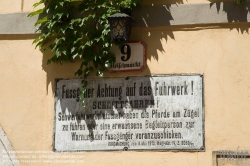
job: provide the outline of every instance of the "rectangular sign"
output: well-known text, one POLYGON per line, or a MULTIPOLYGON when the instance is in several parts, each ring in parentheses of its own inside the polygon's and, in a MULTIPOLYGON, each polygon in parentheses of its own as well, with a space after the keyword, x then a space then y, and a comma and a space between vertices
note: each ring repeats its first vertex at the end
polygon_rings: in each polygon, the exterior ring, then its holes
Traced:
POLYGON ((127 72, 135 71, 139 71, 143 69, 145 67, 146 63, 146 45, 144 42, 140 41, 133 41, 135 42, 130 42, 124 43, 120 49, 117 45, 113 44, 110 51, 115 54, 116 59, 115 63, 110 66, 109 71, 112 72, 124 72, 129 71, 127 72))
POLYGON ((118 78, 102 78, 88 79, 88 86, 84 96, 85 108, 82 108, 80 98, 81 79, 62 79, 56 81, 55 112, 55 130, 54 151, 86 151, 109 150, 204 150, 204 122, 203 75, 196 75, 164 75, 118 78))

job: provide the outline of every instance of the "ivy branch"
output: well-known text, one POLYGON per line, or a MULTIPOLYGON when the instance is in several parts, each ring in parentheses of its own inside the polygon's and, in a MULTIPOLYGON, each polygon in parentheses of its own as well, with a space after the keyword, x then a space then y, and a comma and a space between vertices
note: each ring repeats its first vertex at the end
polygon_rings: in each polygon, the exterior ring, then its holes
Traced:
POLYGON ((247 1, 245 0, 237 0, 238 5, 239 4, 242 4, 247 1))
POLYGON ((87 86, 86 78, 88 77, 90 73, 96 71, 96 76, 102 76, 105 71, 109 68, 111 64, 115 62, 115 56, 110 52, 111 42, 109 23, 107 19, 109 16, 119 12, 130 12, 139 4, 138 0, 77 0, 41 0, 33 5, 35 7, 43 5, 44 7, 29 14, 30 18, 31 17, 39 14, 39 18, 35 24, 37 31, 40 35, 32 42, 41 49, 43 53, 49 50, 53 52, 53 56, 47 60, 47 64, 56 63, 62 64, 66 62, 72 62, 76 59, 81 59, 81 64, 79 68, 74 74, 83 78, 81 92, 82 92, 80 97, 82 98, 87 86))

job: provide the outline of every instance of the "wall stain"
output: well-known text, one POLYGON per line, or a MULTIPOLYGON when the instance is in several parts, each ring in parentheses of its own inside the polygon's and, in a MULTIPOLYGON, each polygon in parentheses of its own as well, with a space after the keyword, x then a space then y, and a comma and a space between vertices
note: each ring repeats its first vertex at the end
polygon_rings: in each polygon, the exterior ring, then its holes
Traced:
POLYGON ((21 0, 21 12, 23 12, 24 0, 21 0))

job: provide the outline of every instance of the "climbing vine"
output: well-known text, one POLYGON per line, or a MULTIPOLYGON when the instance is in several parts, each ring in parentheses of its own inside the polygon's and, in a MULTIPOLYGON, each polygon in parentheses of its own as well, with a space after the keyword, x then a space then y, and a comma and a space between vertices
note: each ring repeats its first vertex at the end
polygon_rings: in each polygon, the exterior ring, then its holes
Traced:
MULTIPOLYGON (((109 51, 112 44, 111 41, 109 25, 107 18, 116 13, 126 13, 128 14, 139 5, 139 0, 64 0, 40 0, 39 2, 34 4, 33 7, 43 6, 42 9, 37 10, 28 14, 31 17, 39 14, 39 18, 35 24, 40 35, 32 42, 44 52, 49 50, 53 52, 53 56, 48 59, 47 64, 56 63, 62 64, 66 62, 72 62, 76 59, 81 59, 81 64, 75 74, 75 75, 83 78, 82 85, 83 83, 82 95, 86 89, 87 83, 86 79, 90 73, 95 71, 97 76, 102 76, 103 74, 115 60, 115 56, 109 51)), ((246 0, 237 0, 238 3, 242 3, 246 0)))
POLYGON ((124 12, 128 14, 139 4, 138 0, 77 0, 41 0, 33 5, 35 7, 43 5, 44 7, 29 14, 31 17, 39 14, 39 18, 35 25, 40 35, 32 42, 44 52, 49 50, 53 52, 53 56, 48 59, 47 64, 56 63, 62 64, 66 62, 72 62, 76 59, 81 59, 81 64, 75 74, 75 75, 83 78, 82 82, 83 86, 82 91, 84 92, 87 83, 86 79, 91 72, 95 71, 97 76, 102 76, 103 74, 115 60, 115 56, 109 51, 112 44, 111 41, 109 24, 107 18, 116 13, 124 12))
POLYGON ((246 0, 237 0, 237 3, 240 4, 244 3, 246 0))

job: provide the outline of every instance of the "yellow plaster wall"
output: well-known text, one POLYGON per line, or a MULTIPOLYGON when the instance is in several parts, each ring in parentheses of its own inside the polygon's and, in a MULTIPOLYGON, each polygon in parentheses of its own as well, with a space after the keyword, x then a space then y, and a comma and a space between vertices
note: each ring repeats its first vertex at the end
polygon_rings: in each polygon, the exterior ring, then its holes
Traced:
MULTIPOLYGON (((164 165, 173 166, 198 165, 203 166, 212 165, 212 151, 219 150, 237 150, 238 146, 242 150, 250 150, 250 119, 250 47, 249 24, 228 24, 220 27, 190 26, 184 29, 180 27, 166 28, 168 27, 150 28, 136 28, 132 30, 132 40, 143 40, 147 45, 147 60, 148 66, 142 72, 120 73, 106 73, 105 76, 121 76, 136 75, 159 74, 199 73, 204 74, 205 112, 205 142, 206 150, 203 152, 152 152, 148 151, 140 152, 101 152, 69 153, 75 155, 82 156, 84 163, 71 165, 104 165, 108 166, 112 165, 135 166, 141 165, 150 166, 164 165)), ((66 64, 62 66, 58 64, 46 65, 46 61, 50 55, 48 53, 43 56, 41 52, 32 45, 32 37, 28 36, 11 37, 7 36, 0 38, 0 77, 0 124, 6 133, 15 150, 20 151, 34 151, 41 150, 52 151, 54 119, 54 99, 53 94, 54 90, 55 78, 72 78, 80 63, 66 64)), ((26 163, 21 163, 21 166, 34 165, 26 163)), ((62 153, 52 153, 53 155, 62 156, 62 153)), ((35 165, 48 165, 46 164, 36 164, 35 165)), ((62 164, 50 164, 53 165, 64 165, 62 164)))
MULTIPOLYGON (((154 0, 156 1, 148 0, 142 0, 142 3, 145 5, 152 5, 150 6, 159 5, 174 4, 192 4, 207 3, 221 2, 221 0, 167 0, 169 1, 163 0, 154 0)), ((223 2, 234 2, 237 0, 223 0, 223 2)))
POLYGON ((0 11, 1 15, 3 13, 14 13, 21 12, 22 1, 20 0, 1 0, 0 11))
MULTIPOLYGON (((1 1, 0 10, 0 14, 5 13, 15 13, 26 12, 30 12, 35 10, 39 8, 40 7, 38 7, 34 9, 33 4, 37 2, 39 2, 39 0, 3 0, 1 1)), ((192 4, 203 3, 207 3, 220 2, 220 0, 167 0, 169 1, 163 0, 156 0, 152 2, 152 0, 142 0, 142 4, 145 5, 157 5, 176 4, 192 4)), ((222 2, 234 2, 237 0, 225 0, 222 2)))

